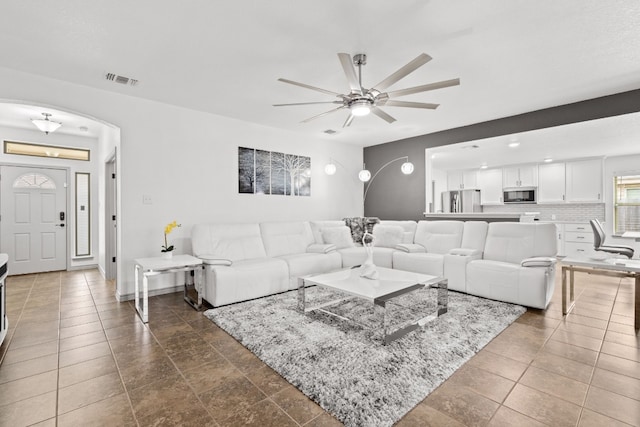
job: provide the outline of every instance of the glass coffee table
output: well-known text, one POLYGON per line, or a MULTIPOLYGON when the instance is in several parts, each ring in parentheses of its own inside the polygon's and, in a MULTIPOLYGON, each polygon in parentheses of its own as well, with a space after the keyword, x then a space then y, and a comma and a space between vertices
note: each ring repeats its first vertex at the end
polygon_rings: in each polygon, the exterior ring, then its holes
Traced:
POLYGON ((298 278, 298 310, 305 314, 317 310, 345 320, 354 320, 328 310, 329 307, 354 298, 365 300, 372 304, 382 332, 382 342, 386 345, 446 313, 448 304, 448 286, 447 279, 440 277, 404 271, 378 267, 379 278, 374 280, 360 277, 359 268, 345 269, 328 273, 298 278), (405 296, 422 291, 432 291, 434 300, 427 312, 416 313, 408 319, 401 321, 399 326, 394 324, 392 316, 397 312, 397 308, 413 311, 410 300, 405 296), (315 285, 336 292, 336 298, 311 305, 307 301, 306 294, 307 286, 315 285), (394 310, 389 310, 395 305, 394 310))

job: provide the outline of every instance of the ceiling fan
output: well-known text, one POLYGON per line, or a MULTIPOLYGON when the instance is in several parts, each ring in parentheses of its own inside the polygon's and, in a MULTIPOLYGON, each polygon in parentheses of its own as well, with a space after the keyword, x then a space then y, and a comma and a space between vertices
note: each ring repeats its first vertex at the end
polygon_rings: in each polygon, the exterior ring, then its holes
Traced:
POLYGON ((429 55, 422 53, 413 60, 399 69, 379 83, 368 89, 362 87, 362 66, 366 64, 366 54, 355 54, 352 59, 348 53, 337 53, 351 90, 348 94, 343 94, 282 78, 278 78, 279 81, 309 89, 337 97, 334 101, 309 102, 281 104, 274 104, 275 107, 319 104, 336 104, 338 107, 306 119, 301 122, 304 123, 340 110, 347 109, 351 112, 342 127, 350 126, 354 118, 372 113, 391 124, 397 120, 382 110, 380 106, 402 107, 428 109, 436 109, 440 104, 403 101, 392 99, 393 98, 457 85, 461 84, 459 78, 432 83, 388 92, 383 92, 388 88, 432 59, 429 55), (357 75, 354 65, 358 67, 357 75))

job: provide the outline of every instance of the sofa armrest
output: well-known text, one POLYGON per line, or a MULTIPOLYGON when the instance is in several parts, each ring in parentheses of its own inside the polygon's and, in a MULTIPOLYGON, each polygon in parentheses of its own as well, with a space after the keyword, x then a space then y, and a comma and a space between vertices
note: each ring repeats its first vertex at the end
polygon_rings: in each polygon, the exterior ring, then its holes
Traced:
POLYGON ((460 248, 450 249, 449 254, 452 255, 463 256, 480 257, 482 253, 479 250, 475 249, 460 248))
POLYGON ((207 254, 198 256, 198 258, 202 259, 204 264, 208 265, 229 266, 232 265, 232 261, 228 259, 221 258, 215 255, 205 255, 207 254))
POLYGON ((521 267, 550 267, 556 263, 556 258, 548 257, 531 257, 533 258, 528 258, 521 261, 521 267))
POLYGON ((307 247, 306 252, 309 253, 317 253, 324 254, 333 252, 337 249, 336 248, 335 244, 312 244, 307 247))
POLYGON ((417 244, 406 244, 402 243, 395 246, 395 249, 401 251, 409 253, 425 253, 426 249, 421 245, 417 244))

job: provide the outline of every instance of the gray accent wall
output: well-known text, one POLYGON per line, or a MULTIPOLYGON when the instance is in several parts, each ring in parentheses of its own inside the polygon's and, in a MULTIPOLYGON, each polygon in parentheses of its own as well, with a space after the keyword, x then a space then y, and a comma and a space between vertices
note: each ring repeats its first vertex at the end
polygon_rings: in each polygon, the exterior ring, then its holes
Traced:
POLYGON ((367 168, 374 173, 387 162, 401 156, 408 156, 415 167, 414 174, 406 176, 400 172, 401 161, 395 162, 380 172, 368 191, 364 206, 364 215, 378 217, 382 219, 409 220, 421 220, 425 209, 425 149, 462 142, 505 135, 636 112, 640 111, 640 89, 545 109, 420 136, 368 147, 364 148, 363 158, 367 168))

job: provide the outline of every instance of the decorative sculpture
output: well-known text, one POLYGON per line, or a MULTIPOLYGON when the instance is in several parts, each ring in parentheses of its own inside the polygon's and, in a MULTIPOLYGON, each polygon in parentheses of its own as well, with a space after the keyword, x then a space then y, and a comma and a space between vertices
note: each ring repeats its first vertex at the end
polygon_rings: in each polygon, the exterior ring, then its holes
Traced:
POLYGON ((370 232, 365 232, 363 236, 362 241, 364 247, 367 253, 367 258, 360 268, 360 277, 375 280, 379 278, 379 274, 373 261, 373 243, 375 238, 370 232))

